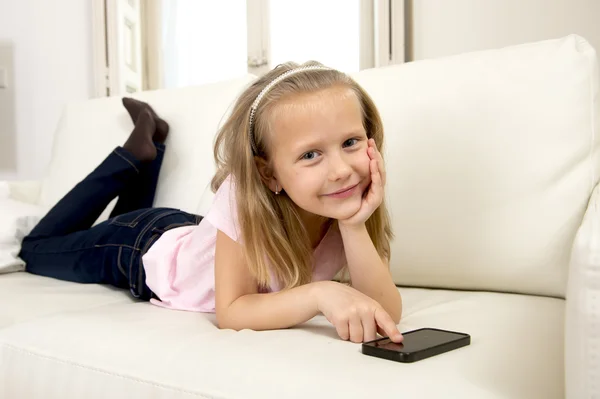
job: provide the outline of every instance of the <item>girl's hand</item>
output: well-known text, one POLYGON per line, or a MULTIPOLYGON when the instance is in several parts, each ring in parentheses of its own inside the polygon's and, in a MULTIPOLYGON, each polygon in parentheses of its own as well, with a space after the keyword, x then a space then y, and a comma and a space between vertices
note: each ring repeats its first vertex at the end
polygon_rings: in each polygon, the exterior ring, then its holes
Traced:
POLYGON ((379 303, 354 288, 332 281, 323 281, 315 283, 317 305, 318 309, 336 329, 340 338, 357 343, 370 341, 376 339, 378 331, 382 336, 388 336, 392 341, 397 343, 402 342, 403 338, 396 325, 390 316, 379 303))
POLYGON ((344 220, 339 220, 339 224, 344 224, 348 226, 359 225, 365 223, 366 221, 383 202, 385 181, 386 177, 383 158, 377 148, 374 140, 369 138, 368 143, 367 153, 370 159, 370 164, 371 182, 367 189, 363 195, 361 206, 357 212, 349 218, 344 220))

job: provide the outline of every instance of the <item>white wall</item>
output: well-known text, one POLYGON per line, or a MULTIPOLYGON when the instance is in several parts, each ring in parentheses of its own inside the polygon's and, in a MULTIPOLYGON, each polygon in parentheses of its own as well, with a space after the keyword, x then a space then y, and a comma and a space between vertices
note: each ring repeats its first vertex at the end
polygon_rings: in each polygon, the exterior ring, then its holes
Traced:
POLYGON ((600 0, 412 0, 413 7, 414 59, 418 60, 456 54, 464 52, 495 48, 526 42, 555 38, 575 33, 585 37, 600 53, 600 0))
POLYGON ((93 91, 91 5, 90 0, 0 0, 0 40, 11 40, 14 44, 16 105, 17 153, 18 168, 16 174, 0 173, 0 178, 41 178, 49 160, 54 131, 65 103, 70 101, 91 98, 93 91))

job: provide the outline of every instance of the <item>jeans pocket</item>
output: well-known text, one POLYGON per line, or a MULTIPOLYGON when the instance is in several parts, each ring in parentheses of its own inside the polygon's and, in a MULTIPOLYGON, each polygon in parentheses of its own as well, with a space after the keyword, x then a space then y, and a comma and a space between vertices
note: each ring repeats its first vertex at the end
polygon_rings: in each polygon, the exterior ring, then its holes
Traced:
POLYGON ((151 235, 140 250, 136 251, 132 259, 130 259, 129 268, 129 284, 131 295, 138 299, 149 300, 151 297, 152 293, 145 282, 146 278, 142 257, 155 242, 160 238, 161 234, 159 233, 152 232, 151 235))
POLYGON ((113 218, 109 222, 109 224, 127 227, 136 227, 138 223, 144 219, 144 218, 155 210, 154 208, 146 208, 148 209, 143 209, 119 215, 113 218))
POLYGON ((162 227, 153 227, 152 231, 159 234, 162 234, 169 230, 180 227, 191 226, 196 225, 198 224, 190 221, 184 221, 182 222, 172 223, 166 226, 162 227))
POLYGON ((202 218, 198 216, 179 210, 172 212, 163 214, 161 220, 156 220, 153 226, 152 231, 156 233, 162 234, 169 230, 180 227, 191 226, 197 225, 202 218))

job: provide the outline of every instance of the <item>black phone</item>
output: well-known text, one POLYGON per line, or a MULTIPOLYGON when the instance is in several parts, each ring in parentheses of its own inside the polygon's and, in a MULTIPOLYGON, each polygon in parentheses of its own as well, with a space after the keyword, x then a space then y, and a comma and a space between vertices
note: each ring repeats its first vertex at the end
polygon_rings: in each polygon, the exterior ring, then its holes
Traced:
POLYGON ((469 345, 470 343, 470 335, 463 333, 431 328, 423 328, 403 333, 404 339, 402 343, 395 343, 387 337, 374 340, 362 344, 362 353, 366 355, 407 363, 411 363, 469 345))

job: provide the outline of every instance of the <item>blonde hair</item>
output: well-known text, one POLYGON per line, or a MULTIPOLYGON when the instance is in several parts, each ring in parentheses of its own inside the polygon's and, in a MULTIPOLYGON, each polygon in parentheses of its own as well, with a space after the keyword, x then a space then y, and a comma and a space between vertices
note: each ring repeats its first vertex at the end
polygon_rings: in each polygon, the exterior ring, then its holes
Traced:
MULTIPOLYGON (((251 84, 238 98, 231 113, 219 131, 215 141, 214 152, 217 171, 211 182, 211 189, 215 192, 230 174, 236 189, 235 194, 244 255, 248 266, 260 287, 269 287, 271 271, 283 288, 291 288, 311 282, 313 251, 308 233, 300 217, 297 205, 286 195, 276 195, 264 184, 255 161, 249 131, 251 106, 263 89, 280 75, 301 66, 323 65, 317 62, 309 62, 302 65, 290 62, 278 66, 251 84)), ((263 97, 253 116, 253 128, 254 142, 259 156, 268 161, 266 139, 269 133, 269 115, 280 99, 296 94, 319 91, 336 86, 345 86, 353 90, 361 104, 364 126, 368 137, 374 139, 378 148, 383 154, 383 126, 378 110, 369 95, 348 75, 333 69, 305 70, 291 75, 272 87, 263 97)), ((366 222, 368 232, 379 255, 390 261, 390 242, 392 235, 390 220, 384 201, 366 222)))

